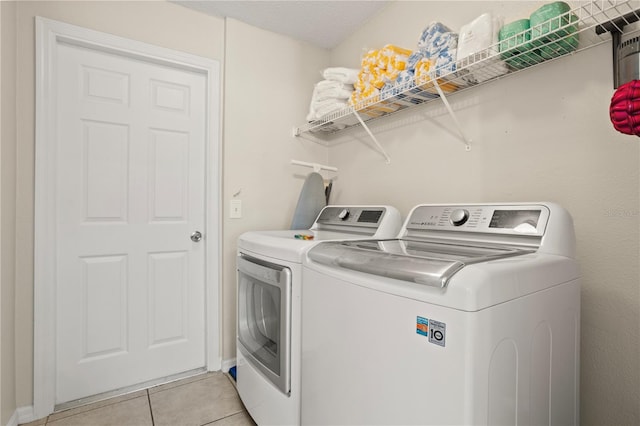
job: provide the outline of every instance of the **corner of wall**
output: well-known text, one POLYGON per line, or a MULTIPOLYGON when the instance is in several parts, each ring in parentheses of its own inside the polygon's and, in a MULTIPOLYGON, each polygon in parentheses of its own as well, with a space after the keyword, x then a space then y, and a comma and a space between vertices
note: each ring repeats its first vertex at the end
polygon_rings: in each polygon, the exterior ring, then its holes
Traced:
POLYGON ((15 355, 15 192, 16 113, 16 45, 17 41, 16 22, 16 1, 0 2, 0 89, 1 95, 0 114, 0 231, 2 236, 0 248, 0 376, 0 423, 5 424, 17 424, 15 355))

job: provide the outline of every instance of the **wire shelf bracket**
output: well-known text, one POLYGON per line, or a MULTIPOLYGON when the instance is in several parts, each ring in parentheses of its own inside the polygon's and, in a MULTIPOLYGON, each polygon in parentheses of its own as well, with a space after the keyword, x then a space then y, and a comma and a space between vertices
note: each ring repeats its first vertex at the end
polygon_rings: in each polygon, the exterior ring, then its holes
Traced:
POLYGON ((385 159, 386 164, 391 164, 391 159, 382 146, 361 117, 359 113, 354 110, 353 113, 354 115, 360 123, 367 133, 372 140, 375 145, 378 149, 377 150, 385 159))
POLYGON ((471 140, 466 137, 462 129, 461 123, 459 121, 456 115, 448 101, 446 96, 439 84, 435 74, 435 70, 431 72, 431 79, 436 90, 440 98, 445 106, 455 125, 460 135, 465 146, 466 151, 471 151, 471 140))

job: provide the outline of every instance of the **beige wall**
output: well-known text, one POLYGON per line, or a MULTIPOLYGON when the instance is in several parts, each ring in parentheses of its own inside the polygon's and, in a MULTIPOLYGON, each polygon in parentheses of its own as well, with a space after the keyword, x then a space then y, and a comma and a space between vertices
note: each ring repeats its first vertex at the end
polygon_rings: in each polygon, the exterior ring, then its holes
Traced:
POLYGON ((15 351, 15 250, 15 201, 16 191, 15 184, 16 166, 15 162, 16 150, 16 125, 15 114, 16 92, 15 88, 16 70, 15 58, 16 54, 16 4, 11 2, 0 2, 0 50, 1 54, 0 87, 1 98, 0 115, 0 197, 0 232, 1 236, 0 257, 0 313, 0 384, 0 424, 6 424, 13 414, 17 406, 16 402, 15 369, 16 364, 15 351))
POLYGON ((458 202, 545 199, 561 203, 574 214, 583 274, 582 363, 582 424, 640 424, 639 393, 640 326, 639 255, 639 151, 636 139, 615 133, 608 120, 607 110, 611 94, 610 48, 606 45, 455 95, 451 100, 474 147, 466 153, 443 107, 436 102, 371 126, 393 161, 387 166, 380 155, 368 147, 369 141, 362 130, 348 131, 328 149, 305 138, 293 138, 291 128, 304 122, 313 83, 320 79, 319 71, 328 65, 358 66, 362 50, 393 43, 413 48, 424 25, 438 18, 456 29, 486 10, 495 10, 509 17, 531 6, 518 2, 395 2, 331 53, 233 20, 225 22, 164 2, 40 2, 2 3, 2 241, 2 382, 1 407, 3 424, 13 407, 32 405, 33 287, 34 29, 33 17, 37 15, 223 61, 225 78, 223 157, 223 360, 235 356, 235 242, 240 233, 252 229, 287 228, 307 170, 289 164, 290 158, 332 164, 341 170, 334 186, 333 202, 393 204, 406 214, 411 206, 423 202, 458 202), (6 79, 5 10, 13 8, 17 14, 16 141, 5 137, 7 114, 4 86, 6 79), (6 286, 5 275, 12 272, 15 264, 15 347, 6 344, 5 305, 14 286, 6 286), (15 404, 6 381, 5 363, 15 348, 15 404), (5 221, 15 220, 15 255, 5 253, 5 221), (243 219, 228 219, 229 202, 238 191, 243 204, 243 219), (5 155, 16 158, 12 168, 5 155), (16 186, 9 184, 15 172, 16 186))
POLYGON ((290 159, 326 163, 327 149, 322 145, 292 136, 293 127, 302 124, 308 111, 313 84, 321 79, 320 71, 327 66, 329 53, 321 49, 230 19, 227 21, 225 67, 225 104, 224 165, 225 163, 223 224, 224 242, 224 323, 223 359, 235 358, 235 262, 237 237, 244 231, 262 229, 286 229, 290 226, 297 199, 305 176, 312 170, 290 165, 290 159), (243 219, 229 219, 229 202, 238 191, 237 199, 242 200, 243 219))
POLYGON ((207 16, 168 2, 152 1, 129 2, 125 1, 73 1, 17 2, 17 67, 19 71, 17 81, 17 194, 16 207, 17 225, 16 270, 16 351, 17 403, 19 407, 32 405, 33 381, 33 215, 34 179, 35 67, 34 17, 39 16, 121 36, 222 61, 224 53, 224 20, 207 16))
MULTIPOLYGON (((339 144, 329 149, 329 163, 338 167, 342 184, 336 201, 352 203, 391 203, 406 213, 416 203, 554 200, 569 209, 574 218, 582 274, 581 413, 583 425, 623 425, 640 424, 640 321, 639 245, 640 189, 638 172, 640 164, 638 138, 618 134, 609 123, 608 108, 612 94, 611 47, 606 44, 453 96, 450 100, 473 146, 471 152, 466 152, 442 104, 436 102, 376 123, 371 128, 392 159, 387 166, 380 155, 366 146, 369 142, 363 130, 352 131, 336 140, 339 144)), ((332 52, 332 64, 358 65, 362 47, 377 48, 389 42, 414 49, 422 29, 433 20, 439 20, 456 29, 489 9, 514 19, 531 11, 531 5, 518 2, 395 2, 332 52)))

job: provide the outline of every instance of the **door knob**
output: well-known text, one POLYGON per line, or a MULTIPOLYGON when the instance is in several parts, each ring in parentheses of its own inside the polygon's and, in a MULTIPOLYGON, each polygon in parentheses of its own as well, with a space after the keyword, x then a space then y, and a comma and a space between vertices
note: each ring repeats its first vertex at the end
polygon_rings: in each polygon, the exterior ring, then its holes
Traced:
POLYGON ((196 231, 192 233, 190 237, 193 242, 197 242, 201 241, 202 237, 202 233, 198 231, 196 231))

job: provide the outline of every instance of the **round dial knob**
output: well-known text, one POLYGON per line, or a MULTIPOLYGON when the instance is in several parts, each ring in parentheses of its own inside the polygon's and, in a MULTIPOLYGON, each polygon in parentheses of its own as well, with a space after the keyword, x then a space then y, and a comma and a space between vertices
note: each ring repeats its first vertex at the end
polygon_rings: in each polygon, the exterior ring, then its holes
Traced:
POLYGON ((469 217, 469 213, 467 210, 463 209, 456 209, 451 213, 450 218, 450 223, 455 226, 460 226, 464 224, 468 219, 469 217))
POLYGON ((341 210, 339 214, 338 213, 338 218, 341 220, 345 220, 349 217, 350 213, 350 211, 349 210, 345 208, 346 209, 341 210))

